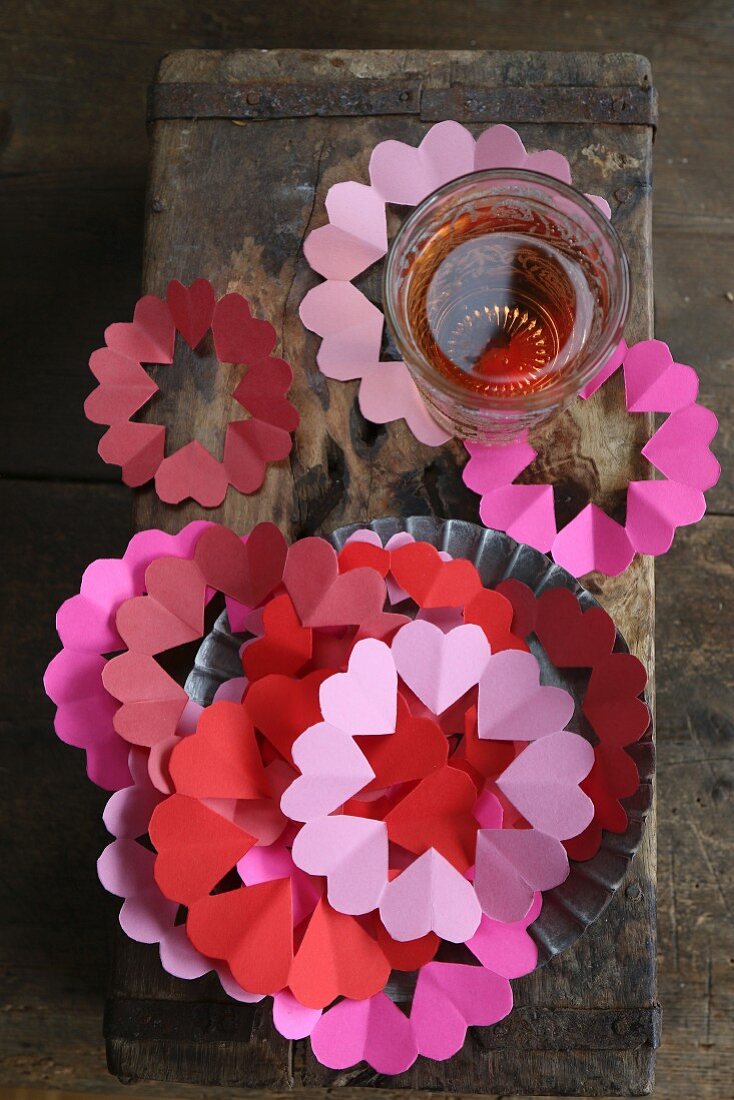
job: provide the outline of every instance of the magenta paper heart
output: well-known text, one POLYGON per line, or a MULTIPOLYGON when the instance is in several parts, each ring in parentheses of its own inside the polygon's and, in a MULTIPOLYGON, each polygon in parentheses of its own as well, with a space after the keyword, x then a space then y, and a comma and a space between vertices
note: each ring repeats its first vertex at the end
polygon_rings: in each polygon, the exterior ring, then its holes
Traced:
POLYGON ((593 503, 589 503, 575 518, 559 531, 552 546, 552 556, 556 562, 575 576, 580 577, 596 569, 608 576, 617 576, 628 567, 634 556, 634 550, 624 528, 593 503))
POLYGON ((268 463, 284 459, 290 454, 292 443, 290 433, 281 428, 253 418, 249 420, 232 422, 228 425, 225 437, 223 464, 226 491, 226 476, 238 491, 248 494, 256 491, 263 483, 268 463))
POLYGON ((543 737, 564 729, 574 713, 574 701, 569 693, 558 687, 540 685, 540 666, 532 654, 517 650, 505 650, 491 656, 479 683, 478 722, 478 736, 483 739, 528 741, 543 737))
POLYGON ((79 594, 65 601, 58 610, 56 618, 56 628, 64 647, 73 650, 109 653, 123 647, 115 623, 115 615, 118 605, 135 594, 130 566, 125 561, 117 559, 100 559, 91 563, 83 573, 79 594))
POLYGON ((550 734, 530 743, 508 766, 495 782, 500 790, 533 827, 558 840, 569 839, 578 835, 590 824, 594 814, 594 804, 577 785, 588 775, 594 763, 593 747, 578 735, 565 731, 550 734))
POLYGON ((322 1015, 315 1025, 311 1034, 311 1045, 316 1058, 324 1065, 333 1069, 344 1069, 365 1060, 376 1072, 390 1076, 404 1072, 413 1064, 418 1052, 409 1020, 385 994, 381 992, 372 997, 361 1001, 343 1000, 322 1015))
POLYGON ((377 145, 371 155, 369 169, 371 183, 385 202, 415 206, 434 190, 451 180, 474 170, 475 143, 472 134, 457 122, 445 121, 431 127, 417 148, 396 140, 387 140, 377 145))
POLYGON ((85 400, 84 413, 92 423, 107 425, 127 420, 145 404, 159 390, 157 385, 139 363, 105 347, 92 352, 89 362, 90 368, 100 384, 85 400))
POLYGON ((451 436, 433 420, 404 362, 376 362, 363 374, 359 392, 359 402, 362 413, 369 421, 380 424, 403 418, 413 434, 419 441, 431 446, 437 446, 447 441, 451 436))
POLYGON ((371 187, 355 182, 345 182, 333 185, 329 190, 325 204, 330 223, 310 232, 304 243, 304 253, 311 267, 328 279, 349 281, 363 271, 387 252, 387 227, 384 201, 371 187))
POLYGON ((549 552, 557 533, 553 486, 542 484, 537 485, 511 484, 483 495, 480 506, 480 516, 485 526, 506 532, 512 538, 519 542, 527 543, 543 553, 549 552))
POLYGON ((177 280, 170 281, 167 290, 167 300, 170 311, 177 328, 191 348, 196 348, 208 331, 211 325, 216 301, 214 291, 208 280, 199 277, 189 287, 177 280))
POLYGON ((305 822, 330 814, 374 779, 374 773, 362 751, 347 733, 325 722, 311 727, 298 737, 292 747, 293 759, 301 773, 285 791, 280 802, 282 813, 292 820, 305 822))
POLYGON ((150 363, 169 364, 173 361, 175 334, 175 326, 167 303, 154 295, 148 295, 141 298, 136 305, 132 323, 114 323, 105 330, 105 342, 109 348, 140 363, 150 363))
POLYGON ((559 840, 533 829, 499 829, 481 829, 477 836, 476 864, 474 883, 477 896, 485 914, 495 920, 509 923, 522 920, 532 906, 535 892, 550 889, 565 881, 570 871, 567 854, 559 840))
POLYGON ((542 905, 542 895, 537 893, 530 908, 523 919, 510 923, 495 921, 484 915, 476 934, 465 944, 479 960, 485 968, 506 978, 516 978, 532 972, 538 965, 538 947, 526 930, 539 916, 542 905))
POLYGON ((159 468, 164 457, 166 428, 160 425, 129 421, 114 423, 101 438, 98 447, 98 453, 105 463, 120 466, 124 483, 130 487, 139 487, 151 479, 159 468))
POLYGON ((351 816, 320 817, 305 824, 293 841, 292 854, 295 864, 309 874, 326 876, 327 880, 327 896, 332 907, 342 913, 356 915, 370 912, 378 906, 387 881, 388 859, 388 840, 387 827, 384 821, 351 816))
POLYGON ((579 393, 579 397, 585 400, 592 396, 621 366, 628 351, 628 346, 625 341, 621 340, 594 377, 582 389, 579 393))
POLYGON ((697 522, 704 515, 706 507, 705 497, 701 491, 673 481, 663 480, 648 480, 630 483, 627 492, 627 508, 626 531, 631 544, 638 553, 658 555, 667 551, 672 543, 676 528, 697 522))
POLYGON ((424 620, 415 620, 399 630, 392 641, 392 653, 398 672, 407 685, 434 714, 439 715, 478 683, 490 658, 490 647, 483 630, 474 624, 461 625, 446 633, 438 626, 424 620))
POLYGON ((330 677, 321 684, 319 694, 321 710, 326 722, 353 736, 393 734, 395 730, 397 709, 397 675, 394 658, 389 646, 378 640, 369 638, 356 643, 350 655, 347 671, 330 677))
POLYGON ((638 343, 629 349, 624 359, 624 374, 627 408, 629 412, 671 412, 692 405, 697 398, 699 386, 698 376, 692 367, 675 362, 667 344, 658 340, 647 340, 638 343))
POLYGON ((305 1038, 311 1035, 315 1026, 322 1014, 322 1009, 307 1008, 299 1003, 289 990, 285 989, 273 996, 273 1023, 277 1031, 285 1038, 291 1040, 297 1040, 305 1038))
POLYGON ((462 943, 475 933, 481 918, 481 909, 472 885, 458 870, 432 847, 426 851, 387 885, 380 906, 380 916, 390 935, 400 943, 420 938, 432 931, 441 938, 456 943, 462 943))
POLYGON ((672 413, 655 433, 642 450, 642 455, 663 474, 672 480, 702 491, 709 489, 715 485, 720 475, 720 465, 708 446, 718 430, 718 420, 712 411, 700 405, 692 405, 672 413))
MULTIPOLYGON (((202 444, 194 440, 162 460, 155 474, 156 491, 161 500, 170 504, 178 504, 189 497, 204 507, 215 507, 223 501, 228 485, 228 477, 223 465, 215 459, 202 444)), ((233 426, 229 425, 228 432, 233 426)))
POLYGON ((513 482, 517 476, 531 464, 537 456, 537 451, 525 441, 518 441, 508 444, 496 446, 486 446, 476 443, 464 442, 470 457, 463 470, 463 480, 470 489, 482 495, 513 482))
POLYGON ((410 1020, 420 1054, 438 1061, 445 1060, 459 1051, 464 1043, 468 1026, 489 1026, 504 1018, 511 1012, 513 1004, 512 990, 508 980, 482 967, 452 963, 432 962, 423 966, 419 973, 412 1006, 410 1020))
POLYGON ((318 367, 326 377, 344 381, 360 378, 379 361, 384 320, 382 313, 350 282, 324 282, 310 290, 301 301, 299 314, 304 326, 323 338, 317 356, 318 367))

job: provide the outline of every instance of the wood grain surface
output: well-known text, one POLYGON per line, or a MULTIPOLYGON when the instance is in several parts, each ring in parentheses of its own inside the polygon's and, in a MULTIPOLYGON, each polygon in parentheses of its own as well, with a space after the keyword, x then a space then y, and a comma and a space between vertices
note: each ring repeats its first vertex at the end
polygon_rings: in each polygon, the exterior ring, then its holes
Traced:
MULTIPOLYGON (((725 471, 702 524, 678 534, 671 552, 658 562, 659 957, 664 1026, 655 1093, 662 1097, 719 1100, 731 1093, 734 930, 732 926, 732 599, 731 349, 734 332, 734 222, 730 182, 734 21, 728 0, 595 3, 471 2, 250 3, 167 0, 123 6, 104 0, 71 0, 63 4, 10 0, 0 12, 3 82, 0 122, 5 370, 0 498, 8 523, 0 529, 3 560, 0 695, 4 703, 0 747, 4 871, 0 886, 0 972, 3 991, 0 1030, 0 1082, 26 1087, 109 1092, 124 1088, 106 1072, 101 1032, 109 905, 96 880, 93 863, 105 839, 98 816, 105 797, 86 783, 80 754, 57 743, 50 730, 51 706, 40 696, 40 674, 56 646, 51 614, 91 558, 119 552, 129 532, 130 494, 94 453, 98 432, 81 417, 82 399, 92 386, 85 360, 109 321, 127 317, 139 292, 146 162, 145 91, 160 55, 173 48, 274 47, 634 50, 651 58, 662 107, 655 148, 655 255, 656 333, 702 374, 701 398, 719 413, 723 429, 715 446, 725 471)), ((137 1095, 203 1096, 202 1088, 149 1083, 125 1086, 137 1095)), ((584 147, 584 161, 607 160, 605 149, 584 147)))

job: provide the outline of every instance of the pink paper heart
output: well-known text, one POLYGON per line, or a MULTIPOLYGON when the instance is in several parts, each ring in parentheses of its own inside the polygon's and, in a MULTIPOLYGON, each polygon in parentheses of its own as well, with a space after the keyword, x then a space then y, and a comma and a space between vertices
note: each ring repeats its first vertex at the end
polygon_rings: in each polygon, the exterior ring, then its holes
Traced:
POLYGON ((390 734, 395 732, 397 705, 397 675, 393 655, 388 645, 376 639, 366 638, 355 645, 350 656, 347 671, 330 677, 321 684, 319 691, 321 710, 326 722, 353 736, 390 734))
POLYGON ((552 556, 557 563, 578 578, 594 570, 609 576, 617 576, 629 566, 635 553, 625 530, 594 503, 589 503, 579 514, 558 533, 551 548, 552 556))
POLYGON ((115 728, 120 736, 130 743, 149 747, 166 738, 174 735, 177 724, 188 698, 185 691, 159 666, 153 657, 127 652, 111 659, 104 667, 102 678, 106 690, 123 704, 117 711, 114 718, 115 728))
POLYGON ((537 451, 526 442, 521 440, 509 444, 494 446, 490 446, 469 442, 464 442, 470 457, 463 470, 463 480, 470 489, 482 495, 513 482, 517 476, 531 464, 537 456, 537 451))
POLYGON ((364 1060, 378 1073, 392 1076, 403 1072, 411 1066, 417 1056, 417 1048, 409 1020, 385 994, 381 992, 363 1001, 343 1000, 322 1015, 315 1025, 311 1034, 311 1045, 316 1058, 324 1065, 333 1069, 344 1069, 364 1060))
POLYGON ((105 347, 92 352, 89 362, 90 369, 100 384, 85 400, 84 411, 88 419, 94 423, 108 425, 127 420, 145 404, 158 390, 158 386, 138 362, 105 347))
POLYGON ((433 420, 409 372, 402 362, 380 362, 372 365, 363 375, 359 392, 360 409, 365 418, 380 425, 403 417, 411 431, 419 441, 431 446, 438 446, 447 441, 451 436, 433 420))
POLYGON ((555 517, 554 491, 552 485, 512 485, 499 488, 483 496, 480 506, 480 516, 485 526, 506 532, 510 537, 521 543, 527 543, 543 553, 549 552, 557 533, 555 517))
POLYGON ((330 905, 339 912, 356 915, 369 912, 377 907, 387 881, 388 859, 388 844, 387 827, 384 821, 350 816, 321 817, 305 824, 293 841, 292 854, 295 864, 309 874, 326 876, 327 880, 327 894, 330 905))
POLYGON ((227 474, 222 464, 216 460, 202 444, 195 440, 163 459, 155 475, 156 492, 162 501, 171 504, 178 504, 189 497, 204 507, 215 507, 222 503, 227 490, 228 480, 227 474))
POLYGON ((445 121, 431 127, 417 148, 395 140, 383 141, 375 147, 370 158, 369 172, 372 185, 386 202, 415 206, 433 191, 447 182, 474 170, 475 143, 472 134, 457 122, 445 121))
POLYGON ((642 450, 642 455, 663 474, 672 480, 702 491, 709 489, 715 485, 720 475, 720 465, 708 446, 718 430, 718 421, 713 412, 703 406, 693 405, 672 413, 655 433, 642 450))
POLYGON ((191 348, 196 348, 208 331, 211 325, 216 301, 214 291, 208 280, 199 277, 188 287, 176 279, 169 282, 167 290, 167 300, 170 311, 177 328, 191 348))
POLYGON ((518 133, 509 126, 499 124, 488 128, 477 138, 474 162, 474 171, 481 171, 500 168, 520 168, 524 166, 527 155, 524 145, 518 133))
POLYGON ((422 967, 419 973, 412 1006, 410 1020, 420 1053, 435 1060, 445 1060, 459 1051, 464 1043, 468 1026, 489 1026, 506 1017, 512 1009, 513 1001, 512 991, 508 980, 482 967, 451 963, 431 962, 422 967))
POLYGON ((540 667, 535 657, 530 653, 517 650, 506 650, 490 656, 479 682, 478 735, 483 739, 518 741, 535 740, 564 729, 574 713, 574 700, 569 693, 558 687, 540 685, 540 667))
POLYGON ((387 885, 380 903, 380 916, 387 930, 393 938, 400 942, 418 939, 433 931, 441 938, 456 943, 462 943, 475 933, 481 918, 481 909, 472 886, 456 868, 432 847, 426 851, 387 885))
POLYGON ((591 380, 580 391, 579 396, 585 400, 592 396, 616 371, 622 364, 629 348, 625 341, 621 340, 591 380))
POLYGON ((693 404, 698 396, 699 381, 695 369, 674 361, 668 345, 658 340, 640 341, 629 349, 624 359, 624 373, 627 407, 629 412, 672 412, 693 404))
POLYGON ((325 204, 330 223, 310 232, 304 244, 304 252, 311 267, 328 279, 349 281, 387 252, 387 232, 384 200, 370 187, 356 182, 344 182, 333 185, 329 190, 325 204))
POLYGON ((476 863, 474 883, 478 899, 485 914, 493 919, 507 923, 522 920, 531 908, 535 892, 550 889, 565 881, 570 869, 566 852, 560 841, 534 829, 498 829, 480 829, 477 838, 476 863))
POLYGON ((330 814, 374 779, 374 773, 362 751, 347 733, 325 722, 311 727, 297 738, 292 749, 293 759, 301 773, 285 791, 280 802, 282 812, 292 820, 305 822, 330 814))
POLYGON ((658 555, 667 551, 671 546, 676 528, 697 522, 704 515, 706 507, 705 497, 701 491, 676 482, 664 480, 648 480, 629 483, 627 494, 627 508, 626 531, 631 544, 638 553, 658 555))
POLYGON ((594 814, 594 804, 577 785, 589 774, 594 762, 593 747, 578 735, 565 731, 550 734, 530 743, 508 766, 495 782, 500 790, 533 827, 558 840, 569 839, 578 835, 590 824, 594 814))
POLYGON ((424 620, 415 620, 399 630, 392 641, 392 653, 398 672, 407 685, 435 715, 439 715, 477 684, 490 658, 490 648, 483 630, 474 624, 461 625, 446 633, 438 626, 424 620))
POLYGON ((326 377, 344 381, 360 378, 379 361, 384 318, 380 310, 350 282, 328 281, 315 286, 303 297, 298 313, 305 327, 323 337, 317 356, 318 367, 326 377))
POLYGON ((131 487, 137 487, 143 485, 153 477, 164 459, 166 429, 160 425, 129 421, 113 423, 102 437, 98 446, 98 453, 105 463, 121 466, 123 483, 131 487))
POLYGON ((153 363, 168 364, 173 361, 175 334, 175 326, 167 303, 154 295, 146 295, 137 302, 132 323, 114 323, 105 330, 105 340, 108 348, 140 363, 153 363))
POLYGON ((486 969, 507 978, 515 978, 532 972, 538 965, 538 947, 527 931, 528 926, 536 920, 540 913, 542 905, 542 895, 537 893, 531 906, 527 913, 521 920, 510 923, 495 921, 484 915, 476 933, 466 944, 486 969))
POLYGON ((285 1038, 291 1040, 302 1039, 311 1035, 315 1026, 322 1014, 322 1010, 305 1007, 298 1002, 289 990, 285 989, 273 996, 273 1023, 277 1031, 285 1038))
POLYGON ((263 484, 268 464, 286 458, 292 449, 292 439, 290 433, 281 428, 256 419, 236 421, 228 425, 225 437, 223 467, 232 484, 239 492, 247 494, 257 491, 263 484))

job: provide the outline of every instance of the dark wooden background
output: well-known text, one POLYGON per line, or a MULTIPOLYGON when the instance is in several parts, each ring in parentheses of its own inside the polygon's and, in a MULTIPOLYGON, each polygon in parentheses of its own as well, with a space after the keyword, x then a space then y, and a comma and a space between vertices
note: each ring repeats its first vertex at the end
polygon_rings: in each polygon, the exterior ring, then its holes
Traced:
MULTIPOLYGON (((720 1100, 732 1094, 734 1007, 732 661, 734 490, 729 459, 734 335, 734 199, 732 193, 732 117, 734 113, 734 10, 730 1, 569 0, 565 3, 512 0, 301 1, 159 0, 126 4, 109 0, 7 0, 0 11, 2 86, 0 109, 0 268, 4 374, 0 400, 0 501, 2 553, 0 636, 0 820, 3 832, 0 883, 0 1085, 103 1091, 122 1089, 105 1071, 101 1027, 110 907, 96 881, 94 863, 105 837, 98 818, 105 796, 84 783, 81 755, 55 742, 39 679, 56 646, 52 611, 75 588, 84 565, 95 556, 119 554, 129 533, 131 494, 96 457, 97 431, 82 418, 81 405, 91 386, 86 361, 109 321, 127 318, 139 289, 146 161, 145 90, 160 56, 173 48, 292 47, 634 50, 650 57, 660 97, 660 125, 655 150, 655 283, 657 335, 702 373, 702 399, 714 408, 724 425, 716 449, 726 469, 703 524, 678 534, 673 550, 658 563, 659 935, 663 1041, 658 1060, 657 1097, 720 1100)), ((143 1084, 131 1093, 194 1096, 201 1091, 143 1084)))

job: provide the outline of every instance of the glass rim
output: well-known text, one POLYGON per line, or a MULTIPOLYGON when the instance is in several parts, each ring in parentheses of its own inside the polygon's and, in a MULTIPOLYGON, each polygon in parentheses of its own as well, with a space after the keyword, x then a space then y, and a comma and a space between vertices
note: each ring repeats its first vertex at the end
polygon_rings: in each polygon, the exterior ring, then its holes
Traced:
POLYGON ((608 217, 582 192, 573 186, 546 174, 524 169, 495 168, 468 173, 446 183, 429 194, 412 210, 399 229, 389 246, 382 277, 382 295, 384 315, 399 352, 411 373, 415 371, 435 390, 469 408, 511 413, 541 411, 577 394, 601 369, 621 340, 627 318, 630 298, 630 279, 629 262, 619 234, 608 217), (500 180, 517 181, 536 185, 570 200, 590 217, 602 236, 611 247, 618 276, 618 293, 606 317, 597 341, 597 348, 582 371, 562 376, 537 392, 520 396, 495 398, 465 389, 431 368, 415 344, 402 335, 410 330, 398 320, 389 288, 390 283, 397 285, 393 270, 400 245, 427 210, 458 188, 474 182, 478 184, 500 180))

